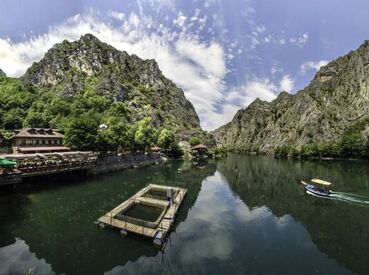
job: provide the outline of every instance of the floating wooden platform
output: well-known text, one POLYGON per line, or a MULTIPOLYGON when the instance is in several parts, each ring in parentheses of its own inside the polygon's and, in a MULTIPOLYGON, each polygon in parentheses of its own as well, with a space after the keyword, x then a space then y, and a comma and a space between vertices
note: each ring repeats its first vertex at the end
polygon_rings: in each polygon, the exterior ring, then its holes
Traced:
POLYGON ((123 236, 130 232, 148 237, 153 238, 154 244, 161 246, 172 226, 178 209, 182 202, 187 190, 183 188, 150 184, 130 198, 97 220, 100 226, 104 226, 106 225, 120 229, 123 236), (163 212, 156 222, 151 222, 132 218, 127 220, 118 219, 117 214, 118 216, 134 204, 142 204, 163 209, 163 212), (172 202, 168 201, 165 197, 161 198, 150 196, 150 191, 156 191, 167 192, 168 189, 172 189, 173 193, 172 202))

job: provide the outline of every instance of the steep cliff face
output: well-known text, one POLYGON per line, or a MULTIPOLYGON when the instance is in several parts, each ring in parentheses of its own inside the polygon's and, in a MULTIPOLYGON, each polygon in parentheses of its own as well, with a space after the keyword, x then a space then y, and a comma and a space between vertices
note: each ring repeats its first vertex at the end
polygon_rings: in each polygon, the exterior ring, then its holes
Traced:
POLYGON ((100 41, 91 34, 86 34, 79 40, 74 42, 70 42, 66 40, 50 49, 41 61, 32 65, 27 71, 23 77, 24 82, 43 87, 57 86, 64 83, 69 85, 62 87, 61 92, 66 95, 72 95, 87 86, 86 79, 96 77, 99 83, 95 84, 101 93, 105 93, 113 97, 118 100, 124 99, 127 91, 126 84, 137 84, 158 90, 171 89, 175 89, 178 94, 183 95, 183 92, 178 89, 172 82, 164 77, 154 60, 143 60, 135 55, 130 55, 126 52, 119 51, 111 46, 100 41))
POLYGON ((228 147, 268 153, 272 153, 277 146, 292 144, 298 148, 313 142, 320 143, 335 142, 346 129, 359 121, 365 119, 369 116, 369 44, 367 40, 359 49, 341 57, 321 68, 307 87, 293 95, 283 92, 272 102, 264 102, 258 99, 247 107, 238 111, 231 122, 212 132, 217 143, 228 147))
MULTIPOLYGON (((56 114, 50 114, 50 109, 46 113, 44 104, 55 104, 57 108, 66 108, 65 102, 70 106, 74 104, 77 99, 84 99, 83 104, 79 104, 77 107, 90 104, 87 100, 94 101, 91 105, 97 106, 96 101, 101 101, 101 106, 98 111, 101 115, 101 123, 105 123, 104 118, 122 113, 122 119, 128 123, 132 123, 146 117, 151 117, 154 125, 158 127, 167 127, 175 130, 180 139, 186 139, 193 135, 209 138, 199 125, 199 119, 192 105, 185 97, 183 91, 163 75, 157 64, 154 60, 143 60, 135 55, 130 55, 126 52, 117 50, 111 46, 100 41, 91 34, 86 34, 77 41, 73 42, 65 41, 52 47, 39 62, 33 64, 19 80, 20 86, 37 94, 39 98, 32 103, 28 110, 23 110, 24 116, 23 124, 42 124, 30 126, 51 127, 62 127, 63 120, 54 119, 56 114), (39 122, 34 119, 37 115, 41 118, 39 122), (59 100, 60 104, 54 102, 59 100)), ((73 110, 66 110, 64 116, 74 116, 73 110)), ((88 107, 82 106, 85 110, 88 107)))
POLYGON ((0 77, 6 77, 6 74, 2 71, 4 70, 0 69, 0 77))

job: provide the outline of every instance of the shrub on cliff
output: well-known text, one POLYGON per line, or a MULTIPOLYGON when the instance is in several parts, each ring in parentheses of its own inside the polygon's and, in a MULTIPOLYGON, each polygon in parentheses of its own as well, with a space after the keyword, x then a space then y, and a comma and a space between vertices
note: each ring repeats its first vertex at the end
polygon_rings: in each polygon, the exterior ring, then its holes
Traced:
POLYGON ((189 143, 191 146, 195 146, 201 143, 201 141, 199 137, 194 136, 190 138, 189 143))
POLYGON ((283 146, 278 146, 275 150, 275 156, 278 157, 285 157, 289 156, 290 152, 292 151, 292 147, 289 145, 281 145, 283 146))

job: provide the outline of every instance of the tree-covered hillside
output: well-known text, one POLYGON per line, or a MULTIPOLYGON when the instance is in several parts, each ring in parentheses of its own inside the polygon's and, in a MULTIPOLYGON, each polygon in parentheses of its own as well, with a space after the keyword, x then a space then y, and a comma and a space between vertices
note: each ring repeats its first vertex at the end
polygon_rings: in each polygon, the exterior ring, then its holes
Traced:
POLYGON ((41 61, 32 65, 22 77, 18 79, 6 77, 2 72, 0 76, 0 128, 8 130, 18 129, 22 127, 46 127, 59 128, 65 131, 67 145, 81 149, 90 149, 97 146, 107 149, 128 148, 133 145, 141 148, 160 143, 167 147, 170 142, 165 139, 187 140, 192 136, 199 136, 204 142, 211 143, 211 139, 207 135, 200 127, 198 117, 192 105, 185 97, 183 91, 172 82, 164 77, 154 60, 143 60, 134 55, 129 55, 101 42, 94 36, 87 34, 75 42, 64 41, 49 50, 41 61), (98 130, 101 123, 109 127, 105 130, 98 130))

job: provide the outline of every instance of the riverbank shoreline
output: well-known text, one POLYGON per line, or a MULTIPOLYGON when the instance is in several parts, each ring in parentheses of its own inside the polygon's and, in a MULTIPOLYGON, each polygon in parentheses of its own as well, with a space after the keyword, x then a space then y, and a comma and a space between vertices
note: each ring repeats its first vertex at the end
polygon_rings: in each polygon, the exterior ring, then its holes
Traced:
POLYGON ((97 161, 95 166, 87 171, 87 176, 91 176, 103 174, 111 172, 119 171, 131 168, 142 168, 147 166, 161 164, 167 160, 159 154, 141 154, 137 155, 127 154, 126 155, 110 156, 99 157, 97 161))
POLYGON ((270 153, 250 151, 234 150, 229 150, 223 149, 223 153, 225 156, 229 154, 239 154, 247 156, 271 156, 277 159, 301 160, 321 160, 325 161, 340 160, 359 161, 357 160, 368 160, 369 158, 368 157, 354 156, 350 156, 346 157, 342 156, 306 156, 289 154, 287 155, 280 155, 276 153, 270 153))
POLYGON ((161 164, 168 160, 167 158, 161 154, 153 153, 148 153, 144 154, 128 154, 104 156, 96 157, 94 161, 90 166, 80 167, 75 167, 76 164, 70 163, 68 170, 61 170, 59 172, 52 170, 44 172, 41 166, 37 169, 42 171, 39 173, 34 173, 31 175, 23 175, 20 170, 14 175, 7 176, 16 177, 17 181, 12 180, 12 178, 8 179, 7 180, 6 175, 0 179, 0 185, 1 189, 13 190, 14 192, 23 186, 36 184, 40 183, 44 184, 48 182, 56 182, 70 178, 70 179, 77 178, 81 179, 94 177, 102 174, 106 174, 127 169, 134 169, 146 167, 148 166, 161 164))

